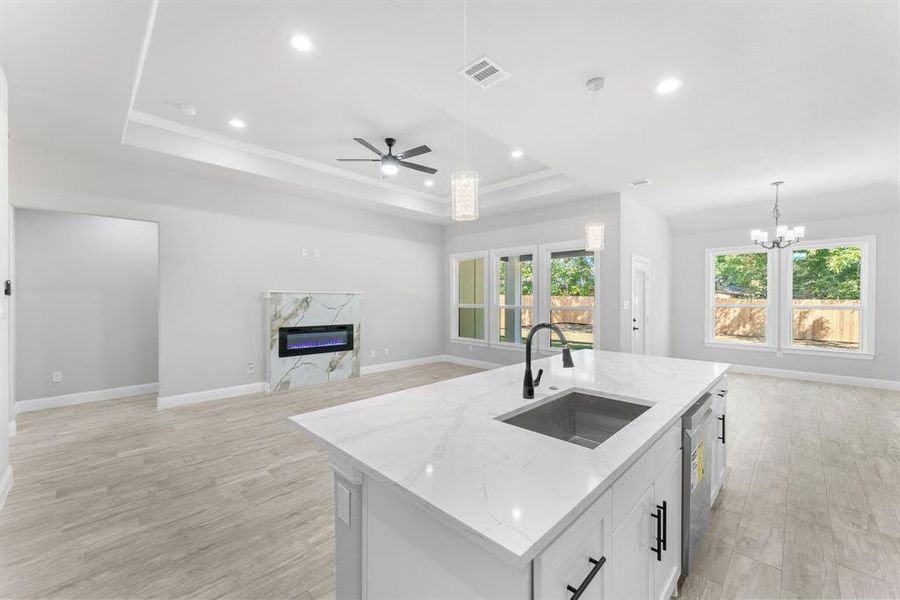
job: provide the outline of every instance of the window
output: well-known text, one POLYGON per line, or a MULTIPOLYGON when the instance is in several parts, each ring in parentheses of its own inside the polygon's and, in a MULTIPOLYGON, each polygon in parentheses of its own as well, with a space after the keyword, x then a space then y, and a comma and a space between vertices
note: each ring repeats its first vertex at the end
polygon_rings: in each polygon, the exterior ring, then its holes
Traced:
POLYGON ((534 302, 534 248, 507 251, 497 251, 493 253, 495 302, 494 311, 496 322, 494 341, 500 343, 523 344, 534 322, 535 307, 534 302))
MULTIPOLYGON (((549 251, 549 312, 550 322, 557 325, 564 333, 571 349, 594 348, 595 278, 595 259, 594 252, 581 249, 549 251)), ((561 347, 561 342, 554 332, 551 336, 551 347, 561 347)))
POLYGON ((463 255, 456 255, 452 258, 454 278, 453 293, 453 329, 455 338, 471 340, 485 340, 485 290, 486 284, 485 257, 484 253, 463 255))
POLYGON ((808 246, 795 249, 792 253, 789 267, 791 299, 790 345, 796 347, 859 351, 863 344, 863 255, 867 244, 808 246))
POLYGON ((758 251, 713 253, 711 257, 713 283, 712 340, 716 342, 747 344, 764 344, 768 343, 769 266, 767 253, 758 251))
POLYGON ((756 248, 707 250, 707 343, 794 353, 839 354, 864 358, 872 358, 874 330, 873 290, 875 241, 873 237, 800 243, 784 250, 766 251, 756 248))

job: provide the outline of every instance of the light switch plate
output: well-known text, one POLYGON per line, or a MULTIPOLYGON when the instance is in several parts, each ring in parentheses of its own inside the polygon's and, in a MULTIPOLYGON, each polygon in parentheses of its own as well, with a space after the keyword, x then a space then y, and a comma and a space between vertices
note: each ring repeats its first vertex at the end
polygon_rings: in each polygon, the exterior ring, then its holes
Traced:
POLYGON ((623 310, 630 310, 630 301, 626 300, 624 300, 623 303, 623 310))
POLYGON ((336 511, 338 519, 346 526, 350 528, 351 522, 351 490, 339 483, 337 484, 336 503, 336 511))

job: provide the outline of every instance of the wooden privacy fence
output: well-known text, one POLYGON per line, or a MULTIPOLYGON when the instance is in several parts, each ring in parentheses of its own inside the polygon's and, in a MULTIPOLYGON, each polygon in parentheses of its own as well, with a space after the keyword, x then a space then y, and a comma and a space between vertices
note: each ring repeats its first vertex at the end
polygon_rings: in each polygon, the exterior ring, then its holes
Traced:
MULTIPOLYGON (((859 341, 859 310, 850 307, 858 306, 858 300, 829 300, 795 299, 793 305, 805 307, 793 309, 793 336, 795 340, 819 342, 825 345, 856 346, 859 341), (834 306, 848 306, 844 309, 830 308, 834 306)), ((754 338, 764 341, 765 335, 765 311, 763 307, 758 308, 717 306, 715 312, 715 330, 716 336, 747 338, 754 338)), ((734 299, 717 293, 717 304, 732 303, 757 304, 764 305, 766 301, 758 300, 750 301, 734 299)))
MULTIPOLYGON (((589 325, 593 324, 593 316, 594 298, 590 296, 551 296, 552 323, 567 323, 589 325), (553 310, 555 309, 573 309, 571 310, 553 310)), ((522 295, 522 304, 534 306, 534 300, 532 295, 522 295)), ((528 326, 532 325, 531 313, 525 313, 523 317, 523 325, 528 326)), ((501 327, 505 327, 506 310, 500 310, 501 327)), ((501 295, 497 302, 502 305, 505 300, 501 295)))

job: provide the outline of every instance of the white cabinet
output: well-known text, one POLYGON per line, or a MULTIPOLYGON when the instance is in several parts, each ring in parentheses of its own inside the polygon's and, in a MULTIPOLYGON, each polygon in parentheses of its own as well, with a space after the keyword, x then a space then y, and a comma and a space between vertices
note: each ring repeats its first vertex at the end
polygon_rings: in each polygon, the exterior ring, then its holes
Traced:
POLYGON ((613 487, 615 528, 613 532, 610 571, 610 595, 617 600, 665 600, 673 593, 681 570, 681 476, 680 423, 666 433, 613 487))
POLYGON ((652 598, 655 555, 651 554, 650 547, 655 537, 655 525, 652 521, 654 503, 653 486, 650 484, 613 533, 613 554, 611 564, 612 581, 610 597, 619 600, 648 600, 652 598))
POLYGON ((712 407, 715 434, 712 441, 712 446, 710 454, 711 480, 711 504, 715 501, 724 482, 727 463, 726 445, 728 440, 727 431, 727 416, 726 412, 728 391, 727 384, 727 377, 723 377, 721 384, 714 392, 712 407))
POLYGON ((611 493, 607 491, 551 544, 543 553, 534 560, 534 600, 569 600, 582 588, 580 598, 586 600, 597 600, 617 597, 607 593, 611 539, 611 526, 612 510, 611 493))
POLYGON ((661 600, 665 600, 672 595, 681 572, 681 533, 682 503, 681 499, 682 483, 682 454, 680 450, 659 475, 654 484, 654 508, 658 517, 653 519, 655 528, 658 519, 660 528, 660 540, 657 545, 654 531, 654 546, 659 548, 659 552, 654 552, 654 593, 651 597, 661 600))

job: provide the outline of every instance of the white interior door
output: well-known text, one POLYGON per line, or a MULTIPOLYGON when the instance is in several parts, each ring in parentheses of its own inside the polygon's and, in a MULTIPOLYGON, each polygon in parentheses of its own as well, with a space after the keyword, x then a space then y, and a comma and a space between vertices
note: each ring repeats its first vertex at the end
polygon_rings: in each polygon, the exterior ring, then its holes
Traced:
POLYGON ((650 276, 650 260, 643 257, 633 256, 632 262, 631 342, 631 353, 647 354, 647 341, 649 337, 649 320, 648 307, 650 276))

